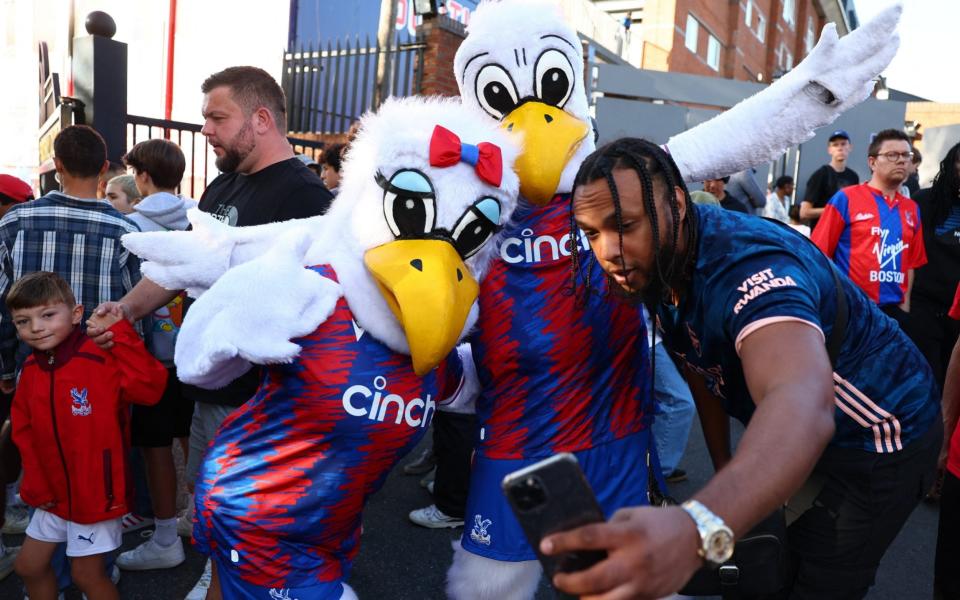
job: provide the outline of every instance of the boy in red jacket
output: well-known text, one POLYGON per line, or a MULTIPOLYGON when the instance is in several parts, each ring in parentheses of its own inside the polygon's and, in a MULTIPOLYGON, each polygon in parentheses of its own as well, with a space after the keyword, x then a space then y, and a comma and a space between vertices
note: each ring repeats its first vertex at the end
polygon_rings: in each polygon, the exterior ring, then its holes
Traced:
POLYGON ((84 313, 67 282, 54 273, 36 272, 16 281, 6 299, 19 338, 34 350, 23 365, 11 413, 13 438, 23 457, 21 496, 25 503, 36 508, 26 532, 26 539, 14 566, 33 600, 56 599, 59 590, 50 560, 58 543, 65 543, 73 581, 90 600, 119 599, 117 589, 105 572, 103 555, 120 547, 122 534, 120 519, 127 511, 126 455, 129 444, 129 403, 152 405, 160 400, 167 376, 164 366, 150 355, 131 325, 117 313, 93 318, 114 332, 114 345, 108 352, 99 348, 77 327, 84 313))

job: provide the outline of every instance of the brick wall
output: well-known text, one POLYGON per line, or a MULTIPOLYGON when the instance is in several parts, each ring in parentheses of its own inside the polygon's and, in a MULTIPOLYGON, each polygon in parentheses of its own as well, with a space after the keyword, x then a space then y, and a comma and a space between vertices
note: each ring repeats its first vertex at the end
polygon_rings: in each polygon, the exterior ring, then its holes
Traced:
POLYGON ((672 29, 673 43, 657 42, 656 47, 667 52, 667 60, 644 60, 644 67, 742 80, 768 82, 779 68, 784 51, 791 53, 793 67, 806 55, 805 37, 809 18, 813 21, 814 41, 818 36, 826 20, 816 10, 814 0, 795 0, 794 24, 787 23, 783 14, 784 0, 648 0, 644 8, 644 26, 653 39, 672 29), (693 15, 699 23, 698 47, 695 53, 685 47, 685 35, 688 15, 693 15), (722 47, 718 70, 713 69, 707 62, 707 40, 710 35, 718 39, 722 47), (747 2, 751 3, 751 23, 747 24, 747 2))
POLYGON ((458 96, 459 92, 454 73, 454 56, 465 36, 465 31, 461 24, 445 16, 441 16, 431 19, 425 19, 422 25, 423 37, 425 44, 423 63, 422 95, 458 96))

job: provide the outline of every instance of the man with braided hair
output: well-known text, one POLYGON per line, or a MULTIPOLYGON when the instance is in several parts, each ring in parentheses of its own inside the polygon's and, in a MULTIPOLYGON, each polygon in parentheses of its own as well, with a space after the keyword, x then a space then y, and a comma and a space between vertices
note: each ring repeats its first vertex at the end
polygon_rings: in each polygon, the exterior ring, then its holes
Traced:
POLYGON ((781 225, 687 202, 688 193, 672 159, 660 147, 642 140, 623 139, 601 148, 584 161, 575 180, 572 204, 576 225, 585 233, 597 261, 627 301, 645 302, 661 323, 665 345, 685 365, 717 475, 683 507, 622 509, 608 523, 588 526, 546 538, 540 547, 547 555, 582 549, 605 549, 610 557, 584 572, 557 575, 554 584, 570 594, 610 597, 657 597, 677 591, 703 562, 720 564, 731 556, 734 541, 803 486, 814 497, 787 530, 791 561, 787 584, 790 598, 862 598, 867 594, 883 554, 929 485, 943 432, 932 373, 921 355, 892 321, 811 244, 781 225), (731 455, 728 415, 748 425, 735 455, 731 455))

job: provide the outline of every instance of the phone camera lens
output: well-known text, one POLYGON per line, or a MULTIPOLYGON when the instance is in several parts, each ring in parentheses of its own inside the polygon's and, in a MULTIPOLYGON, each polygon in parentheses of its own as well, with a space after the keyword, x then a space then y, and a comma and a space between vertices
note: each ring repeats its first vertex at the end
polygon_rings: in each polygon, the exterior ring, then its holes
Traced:
POLYGON ((546 501, 546 494, 541 483, 537 477, 527 477, 522 483, 511 490, 515 502, 518 509, 525 512, 533 510, 543 505, 546 501))

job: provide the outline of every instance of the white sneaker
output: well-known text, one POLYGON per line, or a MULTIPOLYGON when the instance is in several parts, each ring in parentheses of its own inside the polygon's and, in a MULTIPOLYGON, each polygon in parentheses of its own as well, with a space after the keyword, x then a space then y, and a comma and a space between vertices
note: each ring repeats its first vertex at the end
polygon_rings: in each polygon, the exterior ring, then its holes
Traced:
POLYGON ((207 593, 207 591, 210 586, 212 578, 211 561, 209 558, 206 562, 205 568, 200 578, 195 586, 190 591, 184 599, 185 600, 205 600, 207 593))
POLYGON ((176 567, 185 561, 185 555, 181 539, 177 537, 175 542, 169 546, 164 547, 159 545, 153 538, 141 544, 134 549, 120 554, 116 561, 116 565, 125 570, 141 570, 162 569, 176 567))
POLYGON ((122 533, 124 534, 139 530, 154 525, 154 518, 144 517, 131 512, 126 514, 122 518, 122 533))
POLYGON ((7 507, 4 516, 4 524, 0 533, 15 535, 24 533, 30 521, 29 508, 24 505, 12 504, 7 507))
POLYGON ((409 512, 409 517, 412 522, 423 527, 430 528, 452 528, 464 526, 464 519, 453 517, 447 515, 437 508, 434 503, 429 506, 409 512))
POLYGON ((19 546, 13 547, 4 547, 3 551, 0 555, 0 580, 2 580, 14 571, 14 563, 20 548, 19 546))

